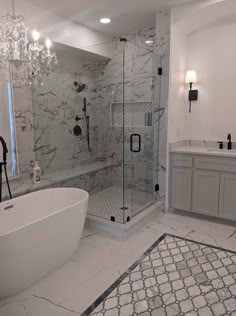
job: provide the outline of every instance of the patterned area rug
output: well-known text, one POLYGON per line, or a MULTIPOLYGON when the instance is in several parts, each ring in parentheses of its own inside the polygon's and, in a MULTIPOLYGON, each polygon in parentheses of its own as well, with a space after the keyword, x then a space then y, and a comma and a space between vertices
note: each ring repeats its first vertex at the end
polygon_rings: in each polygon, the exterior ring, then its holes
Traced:
POLYGON ((161 238, 156 241, 143 255, 140 259, 136 262, 102 295, 81 315, 84 316, 89 315, 104 316, 127 316, 131 315, 154 316, 232 316, 236 316, 236 253, 223 249, 171 235, 164 234, 161 238))

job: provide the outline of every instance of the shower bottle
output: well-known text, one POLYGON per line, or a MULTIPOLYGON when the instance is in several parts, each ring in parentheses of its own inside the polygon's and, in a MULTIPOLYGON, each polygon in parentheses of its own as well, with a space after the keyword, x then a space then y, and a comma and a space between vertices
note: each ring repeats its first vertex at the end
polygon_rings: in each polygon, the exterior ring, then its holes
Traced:
POLYGON ((39 162, 37 161, 35 161, 35 165, 33 169, 33 183, 36 184, 40 183, 41 177, 41 169, 39 165, 39 162))

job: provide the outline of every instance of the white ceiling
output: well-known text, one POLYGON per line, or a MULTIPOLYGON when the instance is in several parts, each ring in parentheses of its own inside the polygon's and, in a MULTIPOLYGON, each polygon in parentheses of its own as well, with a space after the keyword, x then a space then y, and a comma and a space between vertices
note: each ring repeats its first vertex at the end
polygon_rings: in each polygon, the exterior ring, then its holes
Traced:
POLYGON ((74 21, 78 23, 109 35, 121 35, 139 28, 154 26, 155 24, 155 11, 159 8, 163 8, 180 5, 192 2, 201 1, 205 0, 26 0, 29 2, 51 11, 61 16, 74 21), (99 21, 99 19, 104 16, 108 16, 112 19, 112 23, 108 25, 102 25, 99 21))

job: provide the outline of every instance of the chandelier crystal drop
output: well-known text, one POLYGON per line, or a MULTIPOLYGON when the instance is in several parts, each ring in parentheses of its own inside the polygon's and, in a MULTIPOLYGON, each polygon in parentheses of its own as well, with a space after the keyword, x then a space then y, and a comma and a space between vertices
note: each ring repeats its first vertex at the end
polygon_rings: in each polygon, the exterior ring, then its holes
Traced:
POLYGON ((52 68, 52 63, 56 64, 57 60, 56 53, 51 50, 52 42, 47 38, 44 46, 39 42, 40 36, 39 32, 35 29, 32 33, 32 40, 30 43, 28 36, 28 32, 29 30, 25 23, 25 17, 15 12, 15 1, 12 0, 12 12, 4 17, 2 21, 0 19, 0 76, 6 76, 8 80, 12 82, 13 86, 17 87, 26 86, 30 86, 35 82, 40 82, 42 68, 46 68, 49 72, 52 68))

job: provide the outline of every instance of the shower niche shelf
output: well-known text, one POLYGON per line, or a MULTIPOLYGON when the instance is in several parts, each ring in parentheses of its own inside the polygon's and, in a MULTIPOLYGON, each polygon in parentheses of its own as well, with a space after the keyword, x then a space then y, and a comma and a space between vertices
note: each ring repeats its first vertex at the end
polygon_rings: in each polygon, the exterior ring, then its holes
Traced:
POLYGON ((146 102, 142 101, 140 102, 125 102, 124 111, 123 108, 123 104, 122 102, 112 103, 111 106, 111 121, 112 127, 152 127, 153 125, 153 103, 151 102, 146 102), (123 118, 123 114, 124 116, 124 121, 123 118))

